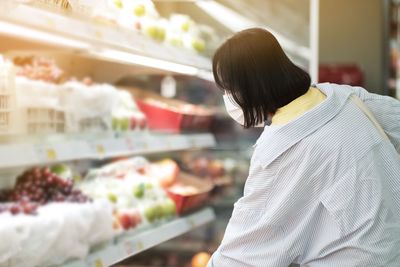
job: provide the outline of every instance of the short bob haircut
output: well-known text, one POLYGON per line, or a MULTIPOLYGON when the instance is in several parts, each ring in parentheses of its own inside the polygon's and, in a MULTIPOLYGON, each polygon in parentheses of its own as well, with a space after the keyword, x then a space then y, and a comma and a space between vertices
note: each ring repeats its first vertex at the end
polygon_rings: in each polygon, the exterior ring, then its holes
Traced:
POLYGON ((244 115, 244 127, 249 128, 265 121, 269 114, 274 114, 279 108, 284 106, 300 96, 306 93, 312 83, 308 73, 293 63, 287 56, 276 39, 269 31, 259 28, 251 28, 239 32, 224 42, 216 51, 213 58, 213 74, 217 85, 221 89, 238 104, 243 111, 244 115))

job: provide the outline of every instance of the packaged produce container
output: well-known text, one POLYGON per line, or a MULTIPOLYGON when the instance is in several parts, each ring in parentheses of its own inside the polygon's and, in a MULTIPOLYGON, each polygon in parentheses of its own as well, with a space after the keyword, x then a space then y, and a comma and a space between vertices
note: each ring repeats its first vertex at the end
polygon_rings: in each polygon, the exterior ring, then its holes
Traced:
POLYGON ((169 196, 175 202, 177 211, 178 214, 182 214, 202 206, 208 201, 211 192, 213 188, 213 183, 208 180, 202 179, 197 178, 191 175, 181 172, 176 183, 172 186, 166 189, 169 196))
POLYGON ((134 88, 127 88, 133 95, 139 107, 146 116, 148 120, 148 126, 151 130, 175 133, 195 131, 196 132, 208 130, 214 117, 214 112, 210 110, 178 100, 165 98, 153 93, 146 92, 142 90, 134 88))

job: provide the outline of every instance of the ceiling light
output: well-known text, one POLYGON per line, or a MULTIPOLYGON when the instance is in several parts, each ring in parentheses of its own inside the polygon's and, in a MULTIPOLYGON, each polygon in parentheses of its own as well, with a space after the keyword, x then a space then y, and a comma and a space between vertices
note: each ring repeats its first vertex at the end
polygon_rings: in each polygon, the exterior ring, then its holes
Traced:
POLYGON ((54 45, 71 48, 78 49, 88 49, 91 45, 85 42, 51 33, 38 30, 2 21, 0 21, 0 34, 2 34, 19 38, 27 39, 33 41, 54 45))
POLYGON ((120 51, 112 49, 101 49, 97 51, 87 51, 90 55, 101 58, 129 64, 139 65, 171 72, 187 75, 197 75, 199 70, 195 67, 190 66, 171 62, 159 59, 152 58, 147 56, 137 55, 128 52, 120 51))

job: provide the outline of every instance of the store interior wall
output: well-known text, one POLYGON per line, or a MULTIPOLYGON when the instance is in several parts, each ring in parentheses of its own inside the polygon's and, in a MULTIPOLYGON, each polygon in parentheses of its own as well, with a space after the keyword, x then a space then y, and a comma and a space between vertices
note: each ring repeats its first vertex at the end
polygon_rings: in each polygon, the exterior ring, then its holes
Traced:
POLYGON ((383 57, 385 56, 383 47, 384 43, 383 38, 383 1, 379 0, 320 0, 320 63, 355 63, 363 70, 365 77, 365 86, 370 92, 383 93, 384 75, 383 57))

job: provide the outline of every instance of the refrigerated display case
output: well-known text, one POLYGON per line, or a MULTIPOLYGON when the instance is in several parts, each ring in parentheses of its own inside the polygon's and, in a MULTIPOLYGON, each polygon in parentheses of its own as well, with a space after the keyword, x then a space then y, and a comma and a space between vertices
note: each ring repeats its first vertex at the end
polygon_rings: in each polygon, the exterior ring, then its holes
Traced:
MULTIPOLYGON (((193 229, 215 220, 215 209, 222 219, 207 231, 209 252, 217 246, 227 222, 234 202, 241 195, 246 175, 246 165, 251 151, 247 148, 261 131, 255 129, 244 136, 221 109, 221 101, 215 101, 215 88, 212 78, 210 54, 218 42, 214 30, 198 24, 186 15, 171 15, 169 23, 157 13, 151 1, 137 1, 145 4, 133 6, 135 13, 133 17, 124 13, 120 6, 133 1, 105 1, 76 0, 60 1, 36 0, 20 1, 9 0, 0 2, 0 52, 2 56, 0 75, 0 187, 10 190, 0 196, 0 202, 16 202, 1 206, 0 231, 24 229, 32 232, 36 229, 35 244, 30 244, 28 234, 18 239, 8 236, 11 245, 0 246, 0 266, 14 267, 19 265, 95 267, 111 265, 186 233, 196 234, 193 229), (136 183, 115 173, 109 177, 93 177, 93 171, 98 172, 116 161, 134 156, 163 157, 176 157, 172 152, 182 152, 180 166, 183 170, 203 178, 203 187, 194 182, 189 186, 203 188, 191 198, 164 188, 155 181, 141 176, 147 172, 142 169, 129 170, 129 175, 153 181, 136 183), (147 112, 144 106, 143 96, 137 96, 127 89, 139 86, 141 91, 157 91, 162 79, 171 76, 188 88, 177 92, 179 101, 157 97, 147 112), (176 216, 165 216, 158 204, 151 214, 139 209, 141 216, 139 221, 135 212, 123 213, 134 205, 151 205, 159 196, 175 200, 176 216), (176 125, 165 124, 163 116, 167 110, 173 113, 176 125), (193 158, 186 155, 204 149, 211 149, 208 156, 193 158), (219 172, 222 164, 232 171, 233 181, 219 172), (97 179, 102 179, 103 186, 82 186, 87 179, 95 184, 97 179), (57 172, 65 166, 72 169, 67 178, 57 172), (24 197, 34 198, 44 202, 33 207, 24 197), (205 163, 205 170, 187 163, 196 161, 205 163), (219 194, 224 196, 212 204, 205 200, 219 194), (22 247, 27 252, 36 252, 37 257, 27 254, 17 256, 22 247), (97 219, 102 218, 102 229, 94 227, 97 219), (51 180, 42 185, 40 180, 42 175, 51 180), (52 183, 60 183, 58 190, 52 190, 52 183), (131 204, 118 202, 130 197, 131 204), (35 191, 28 188, 30 182, 35 183, 35 191), (204 106, 205 102, 220 106, 216 107, 204 106), (150 113, 156 109, 163 111, 155 115, 150 113), (211 159, 210 155, 219 155, 219 160, 211 159), (124 192, 124 185, 133 187, 124 192), (106 203, 98 201, 100 194, 106 203), (102 5, 112 3, 111 9, 102 5), (93 235, 94 229, 102 234, 93 235), (47 221, 41 221, 45 214, 47 221)), ((317 75, 318 0, 311 0, 310 5, 310 35, 308 46, 299 45, 283 37, 285 49, 302 60, 312 73, 315 81, 317 75)), ((210 10, 215 1, 197 4, 199 9, 210 10)), ((239 27, 253 26, 243 22, 239 27)), ((198 248, 205 249, 204 243, 198 248)))
MULTIPOLYGON (((29 231, 36 229, 37 236, 29 234, 17 241, 18 234, 7 236, 13 243, 1 248, 1 266, 37 265, 78 266, 108 266, 211 221, 215 218, 213 210, 202 205, 190 213, 154 220, 147 215, 141 218, 149 223, 136 228, 125 214, 115 216, 109 212, 111 202, 115 214, 117 195, 108 195, 108 202, 103 207, 95 197, 93 202, 88 202, 87 191, 79 182, 83 177, 64 178, 55 174, 52 169, 59 163, 71 165, 83 163, 83 170, 104 164, 107 160, 136 155, 152 155, 175 151, 207 148, 215 145, 215 138, 208 130, 175 133, 148 130, 146 120, 141 128, 143 115, 132 101, 128 101, 125 94, 120 101, 121 89, 110 84, 127 74, 151 74, 164 75, 177 73, 194 77, 210 77, 210 60, 190 50, 184 50, 152 40, 139 32, 96 21, 71 12, 75 5, 60 5, 56 11, 50 1, 2 1, 1 6, 0 34, 2 59, 1 114, 2 118, 0 154, 1 187, 7 189, 2 192, 1 228, 3 233, 16 230, 16 226, 29 231), (68 78, 47 79, 54 71, 53 61, 68 74, 68 78), (95 216, 102 221, 103 229, 97 228, 98 236, 93 238, 95 216), (49 215, 52 209, 57 209, 63 227, 57 225, 57 220, 49 215), (105 234, 111 229, 115 229, 115 218, 119 219, 119 233, 105 234), (106 108, 105 103, 118 103, 119 109, 106 108), (54 181, 60 184, 57 193, 53 185, 54 181), (100 210, 97 216, 92 211, 92 206, 100 210), (55 223, 52 230, 46 228, 50 222, 55 223), (71 195, 77 193, 87 195, 75 198, 71 195), (39 255, 33 257, 28 256, 34 252, 39 255), (36 185, 34 193, 30 183, 36 185), (48 183, 40 179, 52 179, 48 183), (72 246, 66 251, 68 242, 72 246), (72 233, 74 227, 79 233, 72 233), (88 204, 79 204, 82 200, 88 204), (36 123, 35 130, 31 123, 36 123), (91 76, 89 80, 83 76, 91 76)), ((152 201, 134 191, 134 198, 141 199, 148 205, 152 201)), ((146 192, 157 195, 154 190, 162 190, 157 187, 152 189, 146 187, 146 192)), ((165 198, 167 193, 161 193, 165 198)))

